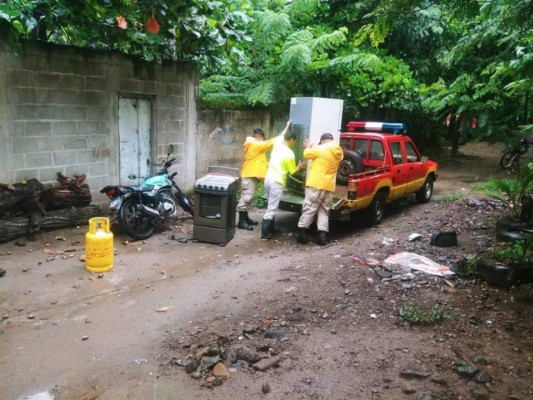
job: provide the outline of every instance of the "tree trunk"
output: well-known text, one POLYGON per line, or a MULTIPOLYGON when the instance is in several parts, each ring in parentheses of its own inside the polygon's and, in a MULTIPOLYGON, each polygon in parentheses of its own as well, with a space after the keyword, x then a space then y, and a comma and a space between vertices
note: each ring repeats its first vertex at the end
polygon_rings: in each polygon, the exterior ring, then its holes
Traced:
POLYGON ((457 116, 452 115, 449 122, 448 127, 448 131, 447 133, 452 145, 450 154, 452 157, 456 157, 458 152, 460 140, 460 129, 464 116, 461 114, 457 116))
POLYGON ((88 206, 91 202, 91 195, 89 187, 87 184, 82 184, 79 190, 69 187, 52 188, 44 191, 41 195, 41 199, 46 211, 56 210, 74 207, 88 206))
POLYGON ((22 210, 25 203, 33 198, 38 198, 44 189, 43 185, 36 179, 29 179, 26 184, 17 184, 11 185, 15 190, 10 190, 6 188, 0 188, 0 215, 12 214, 22 210))
POLYGON ((87 225, 90 218, 96 217, 102 215, 102 210, 97 205, 90 205, 85 207, 73 208, 59 210, 47 212, 45 216, 41 216, 40 221, 31 221, 26 217, 16 217, 5 220, 0 220, 0 242, 5 242, 23 236, 36 233, 39 229, 47 230, 51 230, 76 226, 83 225, 87 225))

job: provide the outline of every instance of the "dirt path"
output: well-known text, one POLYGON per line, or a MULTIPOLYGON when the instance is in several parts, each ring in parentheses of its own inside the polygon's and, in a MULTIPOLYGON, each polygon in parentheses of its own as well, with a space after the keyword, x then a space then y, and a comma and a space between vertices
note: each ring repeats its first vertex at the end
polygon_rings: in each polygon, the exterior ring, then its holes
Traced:
MULTIPOLYGON (((529 398, 533 392, 530 360, 532 352, 530 307, 516 307, 512 293, 474 282, 457 280, 448 285, 443 279, 417 273, 410 281, 384 281, 370 268, 357 264, 352 257, 382 259, 399 251, 415 251, 446 265, 486 247, 495 240, 489 226, 496 211, 486 204, 469 205, 474 183, 502 174, 497 164, 502 150, 479 144, 466 146, 463 151, 483 158, 444 167, 436 184, 434 201, 422 206, 409 201, 389 210, 383 224, 377 227, 337 227, 327 248, 297 245, 294 238, 297 215, 282 212, 276 219, 280 232, 278 241, 260 242, 258 228, 251 232, 239 231, 226 247, 191 242, 179 243, 171 237, 190 237, 192 220, 188 219, 142 243, 125 243, 127 237, 115 236, 115 267, 101 278, 87 272, 79 258, 83 253, 85 228, 49 232, 20 248, 13 242, 0 244, 0 266, 8 271, 0 281, 0 399, 16 399, 48 390, 57 399, 283 399, 388 399, 529 398), (203 380, 196 380, 172 363, 218 342, 224 347, 248 345, 260 350, 261 357, 280 357, 279 367, 262 372, 235 367, 221 386, 208 388, 203 380), (430 306, 440 305, 448 316, 441 325, 417 327, 397 323, 398 308, 410 300, 430 306), (432 233, 442 229, 456 229, 459 234, 459 247, 439 248, 428 245, 432 233), (489 374, 488 383, 463 378, 457 373, 455 363, 459 360, 476 366, 489 374), (432 377, 408 380, 400 376, 405 369, 430 373, 432 377), (413 232, 421 233, 422 241, 411 243, 407 238, 413 232), (267 339, 262 333, 271 328, 281 334, 267 339)), ((259 211, 252 216, 262 218, 259 211)))

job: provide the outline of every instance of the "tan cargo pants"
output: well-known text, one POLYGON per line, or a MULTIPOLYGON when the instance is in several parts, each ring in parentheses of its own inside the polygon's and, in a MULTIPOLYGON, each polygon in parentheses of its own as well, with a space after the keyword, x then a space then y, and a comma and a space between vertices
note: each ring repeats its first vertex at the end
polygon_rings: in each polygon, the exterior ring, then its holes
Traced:
POLYGON ((308 228, 313 222, 316 215, 317 219, 317 227, 319 231, 329 232, 329 215, 333 194, 326 190, 309 187, 305 187, 305 197, 302 208, 302 213, 299 220, 298 225, 299 228, 308 228))
POLYGON ((257 178, 241 178, 241 189, 240 198, 236 208, 238 212, 242 212, 242 211, 246 212, 251 205, 254 197, 258 180, 257 178))

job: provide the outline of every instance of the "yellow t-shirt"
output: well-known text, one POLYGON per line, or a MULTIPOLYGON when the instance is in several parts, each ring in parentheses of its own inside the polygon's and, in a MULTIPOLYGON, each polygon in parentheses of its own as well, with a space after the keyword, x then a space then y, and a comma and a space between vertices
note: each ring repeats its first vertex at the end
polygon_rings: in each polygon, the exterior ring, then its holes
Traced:
POLYGON ((244 150, 244 158, 241 170, 241 178, 255 178, 264 179, 268 167, 268 163, 266 153, 273 145, 274 139, 263 141, 259 141, 252 137, 247 137, 243 146, 244 150))
POLYGON ((282 137, 278 137, 275 142, 271 155, 270 162, 267 172, 266 178, 285 186, 287 177, 288 174, 292 174, 297 171, 297 169, 294 152, 285 144, 282 137))
POLYGON ((312 161, 306 180, 306 186, 312 187, 325 190, 331 192, 335 192, 336 172, 343 158, 343 150, 336 142, 328 142, 324 144, 305 149, 303 153, 304 158, 312 161))

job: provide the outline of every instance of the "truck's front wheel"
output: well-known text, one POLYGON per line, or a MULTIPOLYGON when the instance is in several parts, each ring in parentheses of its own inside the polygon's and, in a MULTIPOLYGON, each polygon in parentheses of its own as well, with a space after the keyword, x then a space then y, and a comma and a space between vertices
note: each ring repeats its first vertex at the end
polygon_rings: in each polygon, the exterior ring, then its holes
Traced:
POLYGON ((372 226, 380 224, 383 218, 385 210, 386 202, 386 195, 384 191, 379 191, 375 196, 367 210, 367 220, 368 224, 372 226))
POLYGON ((418 203, 428 203, 430 200, 432 196, 433 192, 433 180, 432 176, 428 176, 425 181, 423 187, 417 192, 416 193, 416 199, 418 203))

